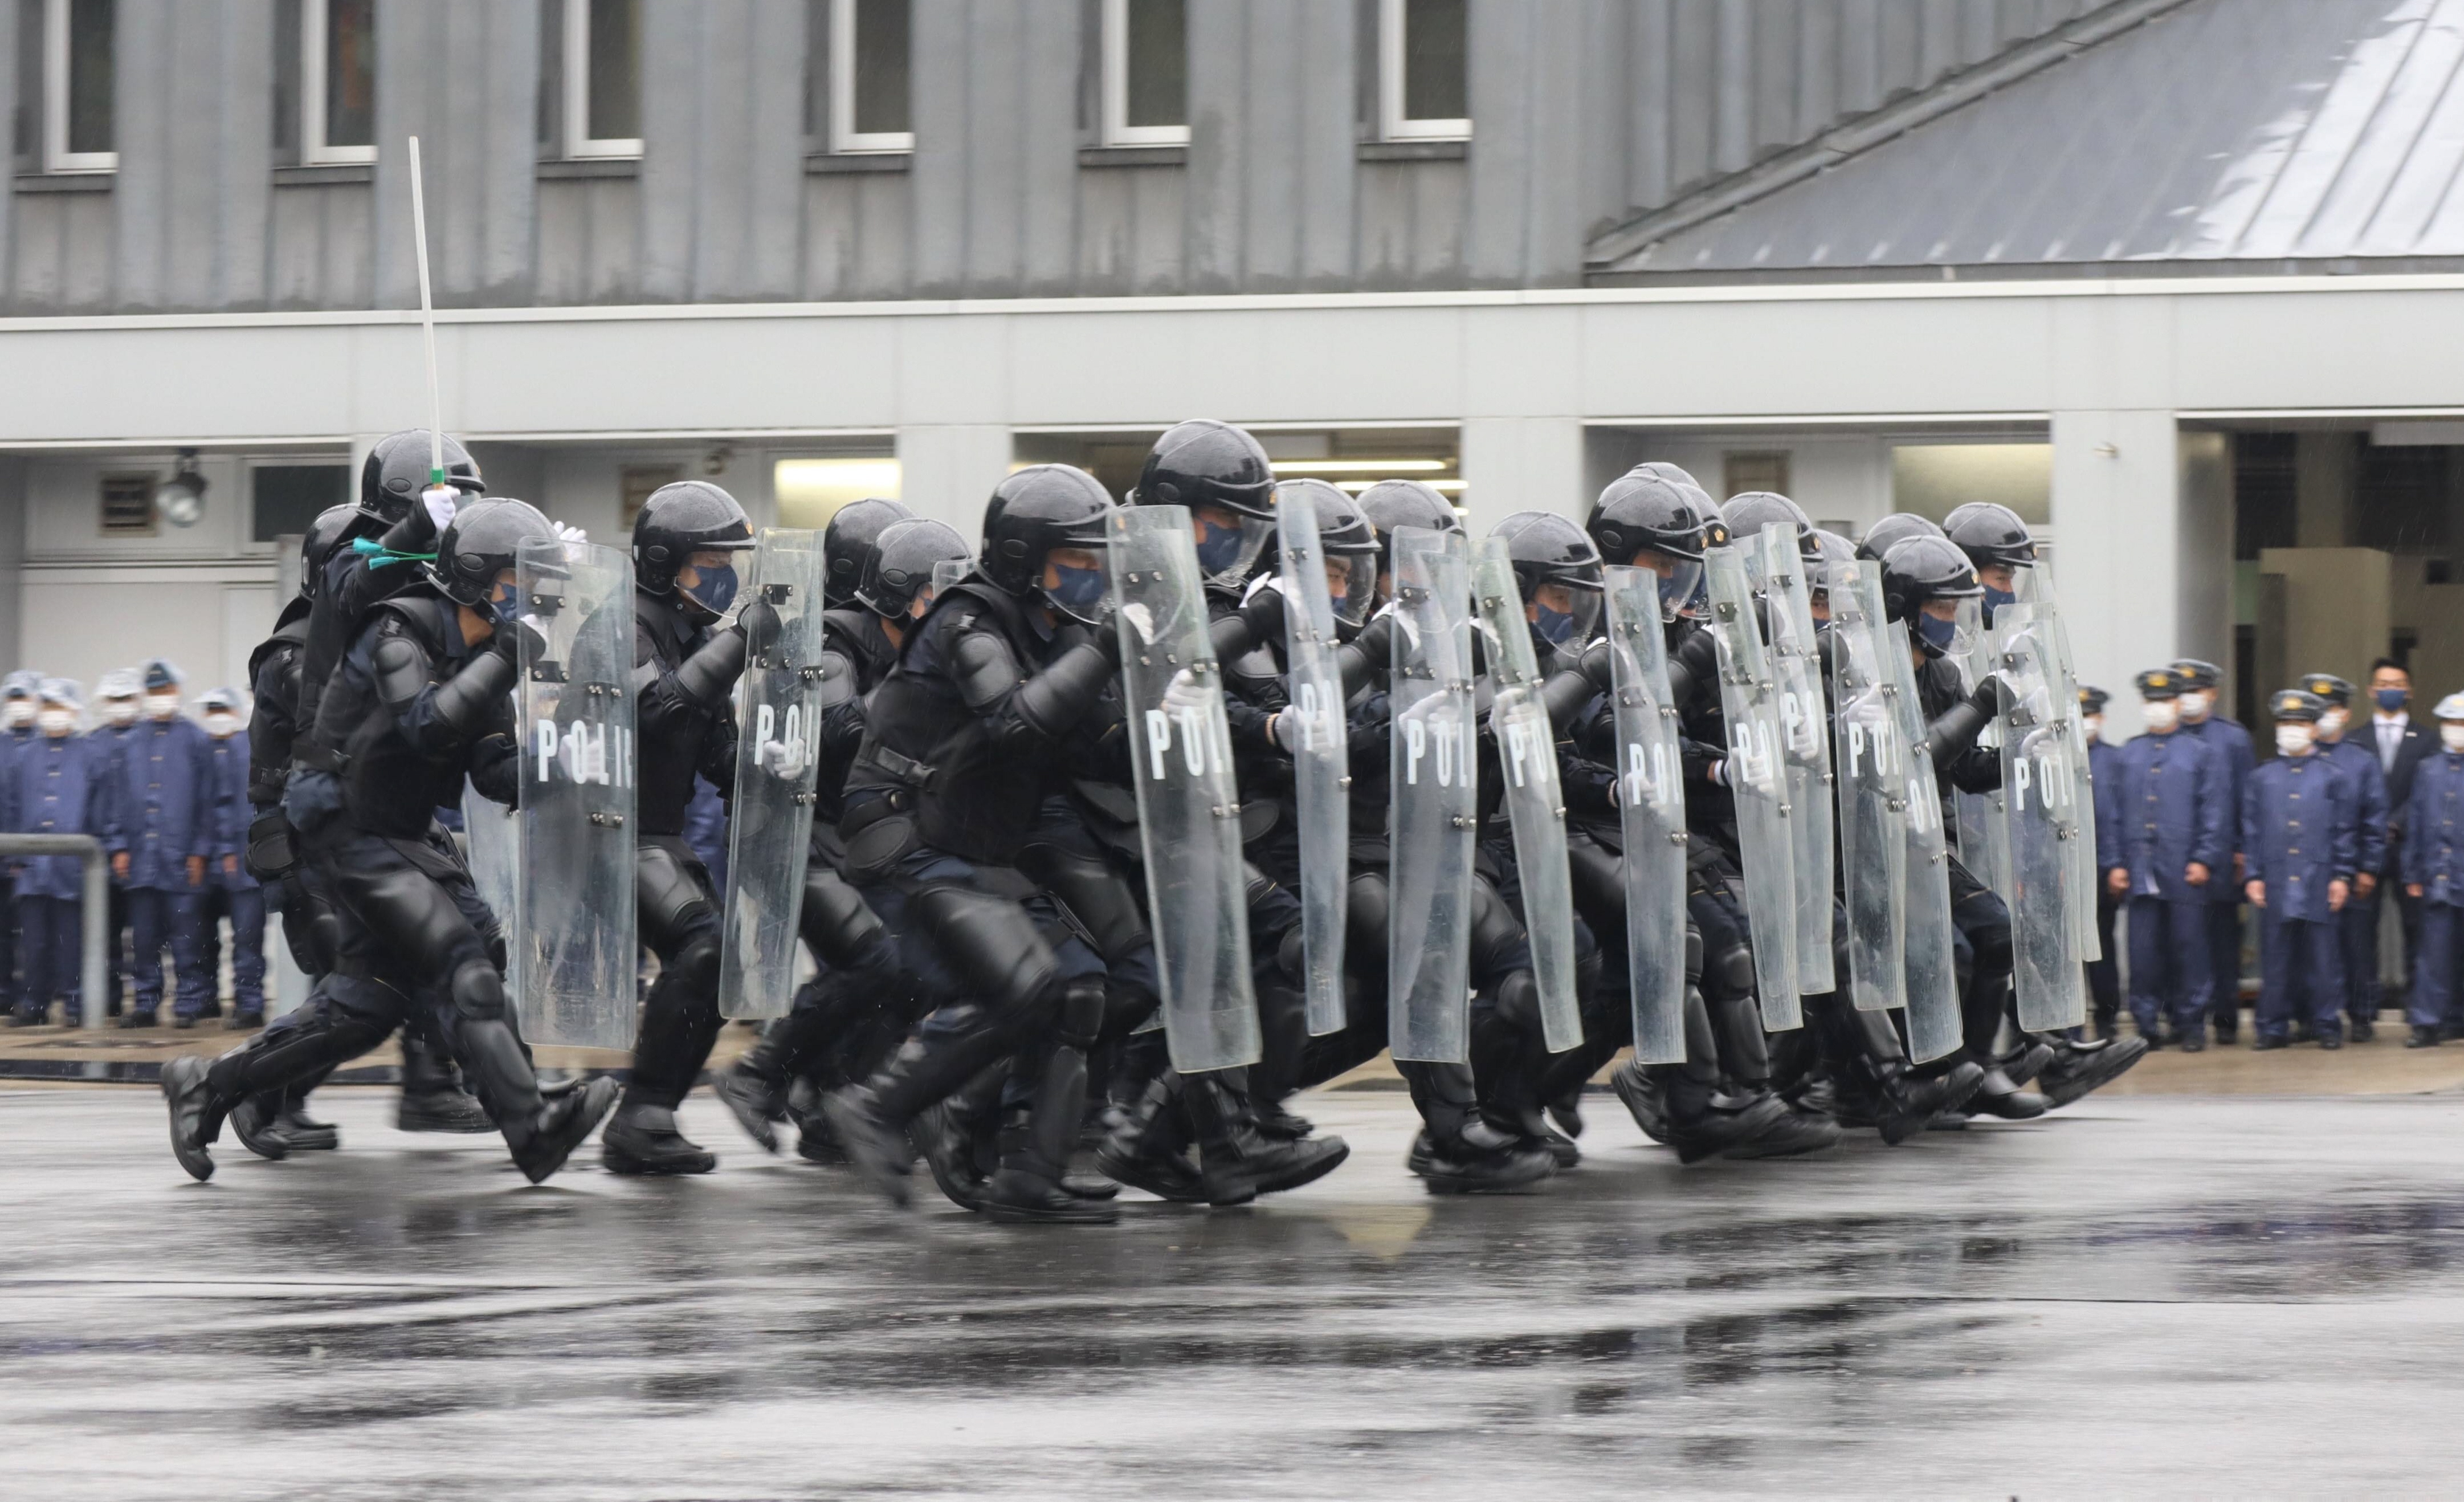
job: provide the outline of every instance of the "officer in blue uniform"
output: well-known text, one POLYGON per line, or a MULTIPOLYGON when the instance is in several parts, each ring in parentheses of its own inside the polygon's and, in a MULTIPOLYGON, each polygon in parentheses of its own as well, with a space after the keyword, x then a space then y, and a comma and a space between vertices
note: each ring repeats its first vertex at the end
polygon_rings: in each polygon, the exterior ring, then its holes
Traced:
POLYGON ((2342 1048, 2343 960, 2337 918, 2348 898, 2357 855, 2356 812, 2352 784, 2315 745, 2315 726, 2328 702, 2299 689, 2279 692, 2269 700, 2279 756, 2255 768, 2245 788, 2241 818, 2247 898, 2261 911, 2261 983, 2253 1047, 2257 1051, 2285 1048, 2297 1013, 2311 1023, 2322 1049, 2342 1048))
POLYGON ((200 1015, 211 1004, 220 970, 220 924, 227 918, 231 929, 233 1003, 231 1029, 247 1031, 261 1025, 264 1018, 264 939, 266 910, 263 890, 241 860, 253 809, 247 797, 252 758, 243 696, 234 688, 221 686, 201 696, 197 706, 209 741, 213 835, 198 914, 198 963, 193 973, 198 994, 182 997, 184 1014, 200 1015))
MULTIPOLYGON (((2116 919, 2123 899, 2110 886, 2111 872, 2101 869, 2101 879, 2098 891, 2098 924, 2100 958, 2087 963, 2087 976, 2097 1037, 2108 1039, 2117 1035, 2121 1000, 2115 934, 2116 919)), ((2103 714, 2110 697, 2101 688, 2082 687, 2079 691, 2080 715, 2087 746, 2099 830, 2119 818, 2111 800, 2120 781, 2120 750, 2102 739, 2103 714)))
POLYGON ((2210 948, 2209 970, 2212 980, 2211 1011, 2217 1041, 2232 1043, 2237 1034, 2242 946, 2240 905, 2246 854, 2239 850, 2239 811, 2247 779, 2255 763, 2254 742, 2246 727, 2215 710, 2223 674, 2215 664, 2187 657, 2169 664, 2169 671, 2185 684, 2178 699, 2181 725, 2215 751, 2230 782, 2226 793, 2230 872, 2220 869, 2206 892, 2212 906, 2207 917, 2210 948))
POLYGON ((2161 1022, 2169 1012, 2175 1039, 2187 1052, 2205 1049, 2211 983, 2207 888, 2222 876, 2231 857, 2229 780, 2211 747, 2181 725, 2177 701, 2184 681, 2167 668, 2140 673, 2135 680, 2148 730, 2121 748, 2114 776, 2113 819, 2099 821, 2100 866, 2107 872, 2107 890, 2129 904, 2130 1006, 2139 1030, 2152 1048, 2163 1044, 2161 1022))
MULTIPOLYGON (((30 670, 16 670, 0 679, 0 784, 6 784, 13 760, 12 752, 35 737, 39 706, 40 675, 30 670)), ((7 879, 5 863, 0 863, 0 997, 13 1007, 16 995, 17 923, 13 892, 7 879)))
POLYGON ((2357 821, 2355 865, 2350 892, 2338 918, 2349 1042, 2371 1042, 2380 1001, 2378 963, 2379 889, 2388 844, 2389 795, 2385 771, 2377 755, 2361 741, 2345 739, 2355 686, 2333 674, 2305 674, 2298 686, 2325 702, 2317 724, 2315 741, 2319 751, 2348 782, 2357 821))
MULTIPOLYGON (((154 1013, 123 1012, 131 923, 129 897, 125 882, 115 872, 107 882, 108 907, 106 944, 106 1016, 120 1018, 122 1027, 154 1026, 154 1013)), ((97 680, 96 728, 88 733, 114 759, 142 716, 142 675, 134 669, 117 669, 104 672, 97 680)), ((101 797, 110 797, 112 778, 102 773, 105 784, 101 797)))
MULTIPOLYGON (((105 740, 77 733, 82 699, 77 683, 54 677, 40 684, 36 736, 10 755, 9 776, 0 782, 0 826, 18 833, 88 834, 108 842, 104 780, 113 756, 105 740)), ((45 1024, 54 998, 67 998, 66 1023, 77 1027, 82 1019, 79 984, 83 861, 74 854, 21 857, 10 863, 21 934, 20 977, 11 1026, 27 1027, 45 1024)))
POLYGON ((2408 996, 2409 1048, 2434 1047, 2464 1019, 2458 999, 2459 961, 2464 961, 2464 692, 2448 696, 2435 706, 2440 749, 2420 758, 2413 768, 2410 794, 2402 819, 2401 872, 2405 892, 2419 911, 2420 937, 2413 948, 2414 969, 2408 996))
POLYGON ((198 912, 214 838, 211 753, 204 730, 181 714, 180 674, 171 663, 157 658, 143 669, 143 718, 121 738, 111 781, 112 866, 128 895, 133 961, 132 991, 124 1027, 153 1026, 166 985, 162 955, 169 948, 176 976, 175 1027, 191 1028, 205 1008, 200 997, 213 987, 199 983, 198 912))

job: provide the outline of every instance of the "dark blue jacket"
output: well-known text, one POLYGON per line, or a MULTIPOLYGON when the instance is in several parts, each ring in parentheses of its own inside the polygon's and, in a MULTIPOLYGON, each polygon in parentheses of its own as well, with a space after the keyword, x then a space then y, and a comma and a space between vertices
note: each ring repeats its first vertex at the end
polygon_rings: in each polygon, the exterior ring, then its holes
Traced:
POLYGON ((2307 756, 2275 758, 2255 770, 2246 785, 2241 823, 2247 880, 2265 882, 2267 920, 2327 921, 2331 917, 2328 887, 2331 880, 2351 880, 2357 848, 2355 793, 2351 778, 2315 751, 2307 756))
POLYGON ((244 854, 248 831, 254 810, 248 798, 251 773, 251 740, 244 729, 219 740, 209 735, 207 744, 210 769, 212 843, 208 865, 207 884, 232 890, 254 890, 259 885, 242 863, 233 871, 225 871, 226 858, 244 854))
POLYGON ((2413 771, 2411 796, 2405 813, 2401 880, 2423 887, 2425 900, 2464 908, 2464 755, 2441 750, 2420 760, 2413 771))
POLYGON ((2157 895, 2172 901, 2204 900, 2208 892, 2186 881, 2185 870, 2192 861, 2205 865, 2212 875, 2209 885, 2231 884, 2234 819, 2227 772, 2207 743, 2183 730, 2167 735, 2142 734, 2120 749, 2109 833, 2104 821, 2099 826, 2100 865, 2128 870, 2130 895, 2157 895))
POLYGON ((2217 754, 2227 779, 2228 850, 2218 880, 2211 882, 2206 891, 2212 901, 2241 901, 2239 883, 2232 879, 2231 855, 2241 852, 2238 820, 2245 789, 2255 762, 2253 740, 2247 729, 2230 718, 2211 713, 2207 719, 2195 723, 2184 722, 2182 730, 2199 739, 2217 754))
POLYGON ((2385 867, 2389 814, 2386 775, 2374 751, 2351 740, 2348 731, 2345 739, 2317 747, 2346 781, 2357 822, 2355 871, 2378 874, 2385 867))
POLYGON ((2118 797, 2121 779, 2121 750, 2099 738, 2088 741, 2088 757, 2094 794, 2099 872, 2109 871, 2119 864, 2118 850, 2109 831, 2117 828, 2120 821, 2118 797))
MULTIPOLYGON (((7 775, 0 778, 0 827, 20 833, 85 833, 108 843, 106 784, 114 757, 110 737, 98 735, 35 738, 8 755, 7 775)), ((76 899, 83 895, 82 860, 73 855, 29 857, 11 861, 17 895, 76 899)))
POLYGON ((209 737, 195 721, 178 717, 167 720, 141 719, 119 738, 115 762, 109 774, 108 844, 114 855, 126 851, 130 862, 121 885, 133 890, 187 891, 190 888, 186 863, 188 856, 209 856, 214 848, 214 786, 209 737))

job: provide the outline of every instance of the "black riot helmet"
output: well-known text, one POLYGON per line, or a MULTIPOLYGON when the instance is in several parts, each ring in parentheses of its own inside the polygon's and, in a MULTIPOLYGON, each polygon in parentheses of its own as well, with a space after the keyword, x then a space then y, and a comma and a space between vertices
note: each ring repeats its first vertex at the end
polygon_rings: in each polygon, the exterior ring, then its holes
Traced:
MULTIPOLYGON (((402 519, 422 491, 428 487, 431 470, 431 431, 425 429, 401 431, 380 439, 370 450, 362 467, 358 507, 363 515, 389 525, 402 519)), ((442 442, 447 482, 465 496, 484 495, 485 489, 477 464, 458 441, 448 434, 442 442)))
POLYGON ((1922 536, 1942 537, 1942 529, 1930 519, 1913 513, 1903 512, 1887 516, 1875 522, 1866 532, 1857 550, 1857 557, 1879 563, 1899 543, 1911 538, 1922 536))
POLYGON ((1923 607, 1936 601, 1982 597, 1983 590, 1974 568, 1963 552, 1946 538, 1917 535, 1895 544, 1881 564, 1886 621, 1907 621, 1912 638, 1927 657, 1939 657, 1949 648, 1955 630, 1953 622, 1925 613, 1923 607))
POLYGON ((1856 562, 1855 544, 1839 534, 1815 527, 1808 535, 1814 546, 1809 556, 1814 562, 1807 573, 1811 592, 1827 595, 1834 584, 1836 565, 1856 562))
POLYGON ((1701 560, 1705 542, 1704 526, 1680 484, 1638 468, 1611 482, 1595 500, 1584 528, 1604 562, 1624 566, 1641 549, 1648 548, 1683 560, 1701 560))
POLYGON ((1292 495, 1306 497, 1314 512, 1321 554, 1327 574, 1331 605, 1339 628, 1362 625, 1375 604, 1375 579, 1382 552, 1379 536, 1355 499, 1337 487, 1322 479, 1305 478, 1280 481, 1275 489, 1279 504, 1292 495))
POLYGON ((855 600, 886 619, 901 620, 909 615, 919 595, 932 597, 936 563, 967 561, 970 551, 961 534, 938 520, 913 518, 885 527, 874 540, 867 571, 855 589, 855 600))
POLYGON ((1212 419, 1191 419, 1173 426, 1156 440, 1144 463, 1137 484, 1128 499, 1134 504, 1221 507, 1240 517, 1270 521, 1274 519, 1272 466, 1262 445, 1243 429, 1212 419))
POLYGON ((1491 536, 1506 539, 1522 601, 1537 633, 1553 646, 1580 646, 1591 639, 1603 604, 1602 557, 1589 535, 1568 518, 1552 512, 1529 511, 1511 515, 1493 527, 1491 536), (1542 593, 1549 585, 1560 586, 1564 595, 1553 599, 1542 593))
MULTIPOLYGON (((533 543, 558 543, 560 536, 546 518, 527 502, 507 497, 490 497, 465 505, 439 540, 437 557, 429 567, 431 575, 446 597, 502 622, 527 609, 518 594, 492 605, 499 573, 514 567, 523 547, 533 543)), ((544 577, 561 577, 563 571, 554 563, 534 559, 534 571, 544 577)))
POLYGON ((1441 494, 1422 481, 1389 478, 1366 488, 1358 497, 1359 509, 1377 536, 1388 572, 1392 569, 1392 533, 1400 526, 1459 533, 1463 530, 1459 515, 1441 494))
POLYGON ((1730 497, 1722 507, 1722 516, 1733 537, 1753 537, 1776 521, 1791 525, 1800 556, 1809 560, 1818 558, 1818 545, 1813 541, 1814 523, 1800 506, 1785 496, 1771 492, 1746 492, 1730 497))
POLYGON ((1656 477, 1676 485, 1691 487, 1699 490, 1703 488, 1691 474, 1676 464, 1665 461, 1645 461, 1635 466, 1628 474, 1656 477))
POLYGON ((1025 467, 1007 476, 994 491, 985 508, 979 569, 992 585, 1017 597, 1040 599, 1068 616, 1092 624, 1099 620, 1109 582, 1107 569, 1062 568, 1061 584, 1047 589, 1043 581, 1048 553, 1059 548, 1086 549, 1105 557, 1109 519, 1118 509, 1099 480, 1085 471, 1067 464, 1049 463, 1025 467))
POLYGON ((354 527, 364 520, 364 514, 357 505, 341 504, 325 509, 312 521, 301 541, 298 595, 313 602, 321 589, 323 573, 337 548, 352 536, 354 527))
MULTIPOLYGON (((740 505, 723 488, 705 480, 685 480, 659 487, 645 500, 634 521, 632 543, 637 587, 655 595, 675 593, 679 575, 694 553, 704 551, 747 551, 756 545, 749 519, 740 505)), ((733 566, 713 570, 696 570, 701 581, 684 593, 713 616, 723 615, 737 594, 738 581, 733 566)))
POLYGON ((1993 564, 2016 567, 2033 566, 2037 561, 2035 543, 2026 523, 2011 509, 1993 502, 1968 502, 1952 510, 1941 523, 1944 534, 1966 553, 1978 569, 1993 564))
POLYGON ((868 573, 879 535, 891 524, 914 518, 912 510, 895 499, 869 497, 847 503, 835 511, 825 528, 823 543, 825 565, 824 606, 834 609, 855 602, 857 589, 868 573))

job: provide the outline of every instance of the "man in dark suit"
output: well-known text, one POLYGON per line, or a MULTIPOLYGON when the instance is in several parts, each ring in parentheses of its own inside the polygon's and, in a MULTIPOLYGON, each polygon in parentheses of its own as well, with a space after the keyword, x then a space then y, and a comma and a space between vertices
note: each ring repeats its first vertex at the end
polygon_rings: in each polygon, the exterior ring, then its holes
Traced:
MULTIPOLYGON (((2404 810, 2409 806, 2416 770, 2424 759, 2439 751, 2436 730, 2412 722, 2408 712, 2412 683, 2407 669, 2385 656, 2373 663, 2369 679, 2372 712, 2365 747, 2376 754, 2387 780, 2390 819, 2386 869, 2391 872, 2401 869, 2404 810)), ((2397 884, 2396 895, 2404 938, 2404 964, 2400 972, 2409 987, 2420 935, 2420 902, 2397 884)))

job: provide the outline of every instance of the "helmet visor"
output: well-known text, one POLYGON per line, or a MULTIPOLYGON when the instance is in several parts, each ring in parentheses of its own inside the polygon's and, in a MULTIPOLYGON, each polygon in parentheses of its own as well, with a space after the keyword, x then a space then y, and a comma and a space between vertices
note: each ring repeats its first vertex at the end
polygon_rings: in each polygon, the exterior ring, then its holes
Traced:
POLYGON ((1074 543, 1051 548, 1045 557, 1044 569, 1038 580, 1038 591, 1052 608, 1084 624, 1096 625, 1102 622, 1109 594, 1109 548, 1100 544, 1074 543))
POLYGON ((1526 614, 1539 636, 1552 646, 1577 648, 1590 642, 1595 636, 1604 601, 1602 591, 1551 579, 1537 585, 1527 602, 1526 614))
POLYGON ((1379 559, 1375 553, 1327 554, 1323 561, 1332 612, 1338 622, 1354 627, 1364 624, 1375 607, 1379 559))
POLYGON ((1236 526, 1210 519, 1201 509, 1193 509, 1191 519, 1199 571, 1211 584, 1229 585, 1245 582, 1275 534, 1275 522, 1270 519, 1241 517, 1236 526))

